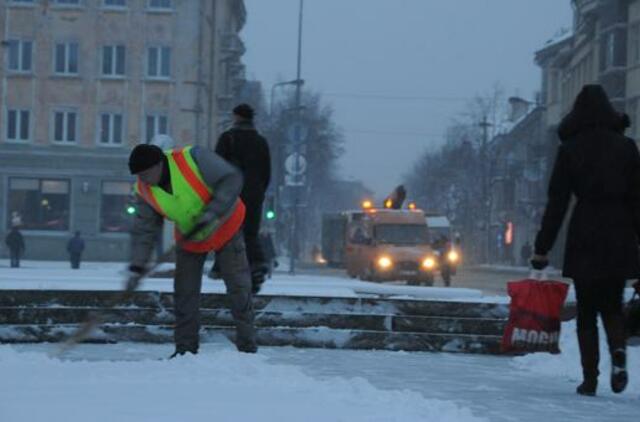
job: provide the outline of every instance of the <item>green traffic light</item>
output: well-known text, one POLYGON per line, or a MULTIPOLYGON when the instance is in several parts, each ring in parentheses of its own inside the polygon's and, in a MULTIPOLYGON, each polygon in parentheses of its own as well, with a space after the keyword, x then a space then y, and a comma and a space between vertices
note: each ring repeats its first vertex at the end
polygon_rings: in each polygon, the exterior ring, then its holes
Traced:
POLYGON ((275 219, 276 213, 275 215, 275 211, 271 210, 268 210, 266 213, 266 218, 269 220, 275 219))
POLYGON ((135 214, 136 209, 135 208, 134 206, 128 206, 126 210, 128 214, 135 214))

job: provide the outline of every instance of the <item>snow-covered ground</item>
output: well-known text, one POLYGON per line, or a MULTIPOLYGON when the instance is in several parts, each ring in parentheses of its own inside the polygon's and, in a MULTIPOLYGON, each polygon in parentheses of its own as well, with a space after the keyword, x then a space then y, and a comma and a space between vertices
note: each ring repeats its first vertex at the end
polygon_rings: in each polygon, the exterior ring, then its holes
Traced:
POLYGON ((500 421, 538 422, 543 421, 618 422, 637 421, 640 410, 640 348, 630 348, 629 365, 631 381, 626 393, 613 395, 608 388, 608 360, 603 352, 601 384, 596 398, 578 397, 573 391, 581 376, 573 322, 563 326, 561 355, 538 354, 514 358, 437 353, 421 353, 280 348, 262 348, 257 355, 239 354, 225 339, 203 345, 201 354, 171 361, 160 360, 172 351, 170 345, 123 344, 78 346, 63 360, 47 357, 55 346, 44 344, 0 347, 0 421, 15 422, 190 421, 429 421, 433 422, 500 421))
MULTIPOLYGON (((560 355, 537 354, 514 358, 455 354, 280 348, 262 348, 257 355, 240 355, 224 337, 203 345, 199 355, 169 361, 160 359, 172 353, 172 346, 124 343, 112 345, 80 345, 61 359, 48 357, 58 346, 50 344, 0 346, 0 422, 171 421, 444 421, 568 421, 619 422, 640 420, 640 348, 629 348, 630 386, 623 395, 613 395, 608 388, 608 358, 602 341, 601 384, 597 398, 578 397, 573 391, 581 376, 574 322, 563 325, 560 355)), ((468 301, 508 301, 505 297, 486 298, 477 290, 415 287, 367 283, 336 277, 277 275, 266 286, 263 294, 314 295, 351 297, 377 294, 385 296, 468 301)), ((0 261, 0 289, 120 289, 122 264, 88 263, 79 271, 70 270, 66 263, 26 262, 23 269, 8 269, 6 261, 0 261)), ((173 282, 167 279, 148 279, 143 289, 171 291, 173 282)), ((222 282, 205 279, 204 292, 223 292, 222 282)))

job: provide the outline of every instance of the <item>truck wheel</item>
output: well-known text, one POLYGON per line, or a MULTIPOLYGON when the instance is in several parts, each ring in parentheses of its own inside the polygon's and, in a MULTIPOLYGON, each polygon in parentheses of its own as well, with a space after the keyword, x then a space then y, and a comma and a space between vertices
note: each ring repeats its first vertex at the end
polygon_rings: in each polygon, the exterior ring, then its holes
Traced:
POLYGON ((366 272, 366 280, 374 282, 378 281, 376 276, 375 271, 373 264, 370 264, 370 265, 366 272))
POLYGON ((433 275, 429 274, 431 275, 428 275, 424 278, 422 279, 422 283, 424 286, 428 286, 430 287, 434 285, 434 283, 435 279, 433 275))

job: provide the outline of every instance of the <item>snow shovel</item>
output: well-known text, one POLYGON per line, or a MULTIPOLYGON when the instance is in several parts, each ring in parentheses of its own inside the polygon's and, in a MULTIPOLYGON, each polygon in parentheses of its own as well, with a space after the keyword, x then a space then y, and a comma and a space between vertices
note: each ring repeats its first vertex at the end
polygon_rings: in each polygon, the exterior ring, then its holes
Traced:
MULTIPOLYGON (((166 251, 158 258, 154 264, 141 273, 131 277, 127 282, 124 290, 120 291, 117 295, 107 302, 105 307, 110 308, 117 303, 130 299, 139 286, 142 280, 155 271, 159 266, 170 258, 178 247, 183 243, 192 239, 196 233, 208 225, 206 224, 199 224, 182 238, 181 242, 176 244, 166 251)), ((62 345, 53 356, 58 357, 84 340, 91 334, 93 330, 104 321, 99 312, 93 312, 89 314, 88 318, 62 345)))

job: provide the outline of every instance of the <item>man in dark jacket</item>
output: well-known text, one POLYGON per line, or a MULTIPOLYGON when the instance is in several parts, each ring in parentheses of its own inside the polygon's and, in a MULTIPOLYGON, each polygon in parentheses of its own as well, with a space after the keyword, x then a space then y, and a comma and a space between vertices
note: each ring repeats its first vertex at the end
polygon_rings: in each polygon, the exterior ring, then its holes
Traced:
POLYGON ((240 197, 246 206, 246 216, 243 231, 247 252, 247 256, 250 266, 254 294, 259 291, 268 270, 258 235, 260 227, 265 193, 269 184, 271 175, 271 161, 268 143, 256 130, 253 123, 254 111, 248 104, 241 104, 233 109, 234 123, 233 127, 221 135, 216 146, 215 152, 242 171, 244 182, 240 197))
POLYGON ((67 244, 67 250, 70 256, 71 269, 79 269, 81 260, 81 256, 85 248, 85 243, 81 236, 81 232, 76 230, 75 236, 70 239, 67 244))
POLYGON ((571 216, 564 259, 563 275, 574 280, 577 302, 577 330, 584 380, 577 390, 579 394, 594 395, 597 387, 599 351, 597 315, 601 316, 606 333, 612 361, 611 388, 617 394, 625 389, 627 382, 623 305, 623 292, 626 280, 640 277, 638 246, 640 235, 640 154, 635 143, 621 134, 627 121, 612 106, 603 88, 597 85, 586 85, 579 94, 572 110, 564 119, 558 131, 561 142, 549 186, 548 202, 535 244, 535 254, 532 260, 533 267, 540 270, 547 265, 547 254, 554 244, 572 197, 577 199, 571 216))
POLYGON ((14 225, 7 235, 5 239, 5 243, 9 249, 10 253, 10 264, 12 268, 16 268, 20 267, 20 259, 23 254, 25 250, 25 246, 24 239, 18 228, 14 225))

